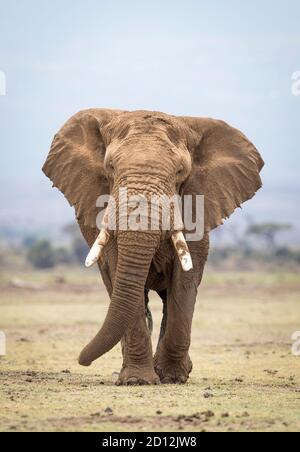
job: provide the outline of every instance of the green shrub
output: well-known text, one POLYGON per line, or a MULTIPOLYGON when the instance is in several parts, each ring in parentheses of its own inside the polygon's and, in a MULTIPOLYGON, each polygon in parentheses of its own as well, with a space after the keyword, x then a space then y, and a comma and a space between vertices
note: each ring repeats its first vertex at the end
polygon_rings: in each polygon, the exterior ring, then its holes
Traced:
POLYGON ((55 267, 55 251, 51 244, 48 240, 40 240, 31 247, 28 252, 28 259, 31 264, 36 268, 43 269, 47 269, 55 267))

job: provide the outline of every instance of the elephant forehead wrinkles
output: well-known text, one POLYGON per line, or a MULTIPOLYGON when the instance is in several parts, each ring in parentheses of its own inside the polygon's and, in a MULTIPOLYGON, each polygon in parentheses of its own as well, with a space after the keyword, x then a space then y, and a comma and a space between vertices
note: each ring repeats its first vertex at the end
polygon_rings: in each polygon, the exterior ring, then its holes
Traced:
POLYGON ((139 112, 127 112, 119 116, 112 120, 108 127, 110 131, 109 136, 110 141, 117 139, 122 140, 129 136, 138 134, 155 136, 159 136, 163 138, 168 139, 174 144, 178 144, 183 136, 181 128, 173 117, 161 113, 137 111, 139 112))
POLYGON ((112 160, 119 169, 123 168, 122 171, 137 169, 144 170, 145 166, 156 169, 156 168, 161 167, 165 169, 167 173, 171 172, 180 164, 184 157, 184 151, 176 148, 168 143, 161 140, 156 140, 149 137, 146 138, 132 137, 125 140, 119 145, 112 145, 107 150, 106 160, 112 160))

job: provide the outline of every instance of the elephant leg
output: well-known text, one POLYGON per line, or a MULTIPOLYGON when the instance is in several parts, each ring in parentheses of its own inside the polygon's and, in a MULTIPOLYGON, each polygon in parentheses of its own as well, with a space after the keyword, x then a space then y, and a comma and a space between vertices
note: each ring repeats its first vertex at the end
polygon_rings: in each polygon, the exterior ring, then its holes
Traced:
POLYGON ((179 298, 179 294, 172 292, 168 295, 167 308, 167 318, 166 327, 164 335, 160 338, 154 360, 156 373, 158 374, 162 383, 167 384, 171 384, 175 383, 184 384, 188 379, 193 366, 189 354, 192 319, 193 315, 192 311, 195 304, 197 292, 195 287, 187 290, 183 298, 179 298))
POLYGON ((160 339, 154 359, 156 373, 158 374, 162 383, 169 384, 175 383, 184 384, 188 380, 192 367, 192 362, 189 355, 189 351, 191 340, 191 330, 195 304, 197 296, 197 288, 201 281, 206 260, 206 255, 202 256, 194 256, 194 272, 183 273, 177 262, 175 263, 173 277, 168 291, 167 302, 167 313, 166 326, 164 334, 160 339))
POLYGON ((141 308, 132 327, 126 333, 122 340, 123 365, 116 385, 142 385, 159 384, 160 382, 159 378, 155 372, 154 368, 151 338, 151 333, 148 327, 146 318, 147 314, 147 302, 146 306, 141 308))

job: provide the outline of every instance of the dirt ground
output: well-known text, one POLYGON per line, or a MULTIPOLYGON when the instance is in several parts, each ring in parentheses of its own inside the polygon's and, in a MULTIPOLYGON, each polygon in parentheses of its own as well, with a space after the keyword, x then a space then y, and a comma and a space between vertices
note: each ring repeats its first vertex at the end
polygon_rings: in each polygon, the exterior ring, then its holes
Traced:
MULTIPOLYGON (((80 350, 97 330, 105 315, 108 299, 95 271, 62 269, 52 272, 36 272, 15 275, 0 273, 0 329, 7 335, 7 355, 0 358, 0 431, 189 431, 300 431, 300 357, 292 356, 292 333, 300 330, 300 279, 298 274, 289 273, 267 274, 245 273, 207 273, 200 293, 195 315, 191 353, 194 369, 187 386, 129 387, 114 387, 115 374, 121 368, 121 355, 119 346, 87 369, 77 366, 77 357, 80 350)), ((151 296, 151 306, 156 324, 152 342, 156 343, 161 315, 161 305, 157 297, 151 296)))

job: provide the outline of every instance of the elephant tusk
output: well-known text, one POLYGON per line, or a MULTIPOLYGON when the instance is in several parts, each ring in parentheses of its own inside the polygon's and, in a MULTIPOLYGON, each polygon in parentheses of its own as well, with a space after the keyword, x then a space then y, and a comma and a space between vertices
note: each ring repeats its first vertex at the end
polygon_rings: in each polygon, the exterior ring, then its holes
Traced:
POLYGON ((106 210, 103 221, 103 227, 101 230, 88 255, 85 262, 85 266, 88 268, 92 267, 99 259, 106 244, 108 243, 110 236, 107 229, 108 218, 108 214, 106 210))
POLYGON ((172 236, 172 240, 176 251, 180 260, 182 268, 185 272, 187 272, 193 269, 193 265, 191 256, 184 236, 182 232, 181 231, 179 232, 175 232, 172 236))
POLYGON ((86 260, 85 265, 88 268, 92 267, 99 259, 105 246, 108 242, 110 237, 109 234, 106 229, 103 228, 100 233, 90 251, 88 255, 86 260))

